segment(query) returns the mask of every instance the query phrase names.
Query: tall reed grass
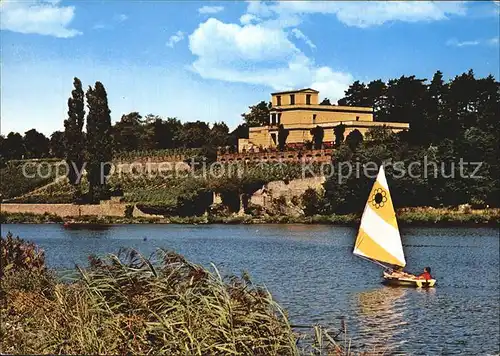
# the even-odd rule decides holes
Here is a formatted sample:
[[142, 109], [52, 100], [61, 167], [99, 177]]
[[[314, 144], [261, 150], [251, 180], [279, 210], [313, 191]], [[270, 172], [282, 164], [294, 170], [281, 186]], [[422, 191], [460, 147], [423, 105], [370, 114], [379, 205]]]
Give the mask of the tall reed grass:
[[[294, 331], [283, 308], [275, 301], [267, 290], [253, 284], [247, 275], [223, 277], [214, 265], [213, 272], [190, 262], [176, 253], [159, 250], [147, 259], [135, 250], [128, 249], [105, 258], [89, 257], [89, 266], [85, 268], [77, 266], [71, 280], [63, 282], [55, 280], [49, 270], [40, 267], [43, 255], [36, 262], [35, 273], [27, 274], [26, 259], [13, 256], [9, 269], [3, 272], [0, 297], [2, 324], [0, 353], [5, 354], [110, 354], [181, 355], [353, 355], [348, 340], [338, 342], [328, 331], [316, 325], [313, 333], [300, 334]], [[1, 240], [4, 247], [13, 245], [13, 240]], [[45, 283], [26, 283], [31, 279]]]

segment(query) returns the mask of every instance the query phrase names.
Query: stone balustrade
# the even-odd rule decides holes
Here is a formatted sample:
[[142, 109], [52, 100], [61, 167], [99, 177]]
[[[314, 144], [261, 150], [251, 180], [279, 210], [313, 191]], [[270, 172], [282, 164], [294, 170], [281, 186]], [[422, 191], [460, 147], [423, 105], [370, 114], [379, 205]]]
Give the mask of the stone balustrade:
[[250, 152], [218, 155], [217, 160], [222, 163], [237, 162], [243, 161], [244, 162], [267, 162], [271, 161], [282, 162], [327, 162], [331, 161], [334, 149], [325, 149], [321, 150], [304, 150], [276, 152]]

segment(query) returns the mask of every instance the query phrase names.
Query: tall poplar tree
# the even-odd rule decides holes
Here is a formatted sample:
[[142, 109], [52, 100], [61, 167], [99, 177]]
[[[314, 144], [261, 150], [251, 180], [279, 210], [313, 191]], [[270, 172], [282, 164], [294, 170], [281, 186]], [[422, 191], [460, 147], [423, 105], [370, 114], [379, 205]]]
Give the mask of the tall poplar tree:
[[95, 201], [107, 197], [106, 188], [106, 177], [109, 173], [111, 168], [110, 164], [113, 156], [110, 110], [109, 110], [106, 90], [101, 82], [96, 82], [94, 88], [89, 86], [86, 94], [88, 109], [87, 124], [86, 128], [87, 134], [87, 143], [88, 163], [87, 167], [89, 184], [89, 190], [90, 200]]
[[84, 123], [85, 114], [84, 105], [84, 93], [82, 87], [82, 83], [76, 76], [73, 83], [74, 89], [71, 96], [68, 100], [68, 118], [64, 122], [64, 139], [65, 159], [69, 166], [68, 177], [72, 185], [80, 183], [77, 181], [78, 175], [77, 171], [81, 171], [85, 157], [85, 144], [84, 135], [82, 131]]

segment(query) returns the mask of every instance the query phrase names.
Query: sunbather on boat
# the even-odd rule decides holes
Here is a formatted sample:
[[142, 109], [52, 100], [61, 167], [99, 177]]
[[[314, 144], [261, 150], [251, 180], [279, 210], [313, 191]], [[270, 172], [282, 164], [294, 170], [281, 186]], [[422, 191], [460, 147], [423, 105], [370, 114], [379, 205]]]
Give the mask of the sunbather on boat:
[[398, 267], [394, 269], [388, 271], [385, 273], [389, 276], [388, 277], [396, 278], [415, 279], [418, 277], [414, 275], [404, 272], [402, 267]]

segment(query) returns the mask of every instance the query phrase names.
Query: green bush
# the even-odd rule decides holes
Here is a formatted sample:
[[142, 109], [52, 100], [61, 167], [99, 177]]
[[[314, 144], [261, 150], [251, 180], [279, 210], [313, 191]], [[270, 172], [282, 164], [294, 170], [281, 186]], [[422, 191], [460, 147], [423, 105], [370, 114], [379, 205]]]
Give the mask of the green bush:
[[38, 248], [35, 244], [13, 236], [9, 231], [5, 237], [0, 237], [0, 257], [1, 261], [0, 268], [0, 299], [5, 297], [9, 290], [13, 289], [30, 292], [36, 292], [45, 295], [51, 295], [55, 281], [54, 274], [50, 271], [48, 271], [45, 262], [45, 258], [44, 251]]
[[124, 213], [125, 218], [133, 218], [134, 205], [126, 205]]
[[40, 273], [46, 270], [44, 250], [39, 249], [33, 242], [27, 242], [22, 239], [13, 236], [11, 232], [8, 232], [5, 238], [0, 236], [0, 254], [2, 262], [0, 266], [0, 278], [3, 277], [6, 272], [10, 270], [27, 270]]
[[301, 198], [302, 198], [302, 202], [304, 214], [307, 216], [311, 216], [320, 212], [321, 208], [321, 197], [316, 190], [312, 188], [308, 188], [303, 194]]

